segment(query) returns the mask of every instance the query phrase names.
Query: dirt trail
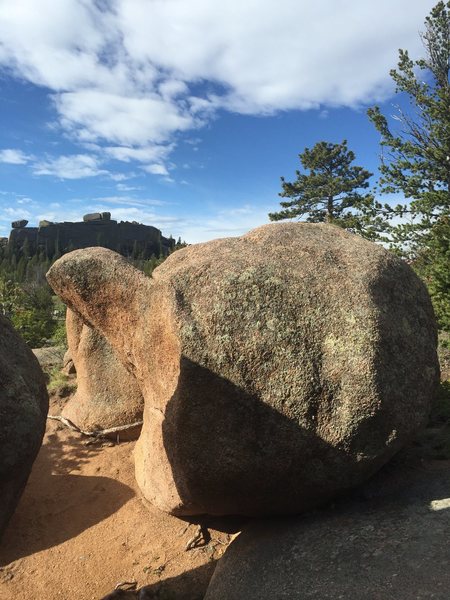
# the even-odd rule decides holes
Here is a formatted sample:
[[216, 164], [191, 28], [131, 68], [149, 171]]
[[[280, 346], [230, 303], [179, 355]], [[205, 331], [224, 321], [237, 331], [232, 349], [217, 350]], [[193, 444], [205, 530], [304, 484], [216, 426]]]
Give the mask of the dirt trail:
[[[46, 436], [23, 496], [3, 538], [0, 549], [0, 600], [97, 600], [112, 590], [121, 581], [137, 581], [138, 587], [150, 585], [155, 597], [202, 598], [214, 568], [215, 562], [223, 553], [232, 535], [209, 528], [211, 539], [202, 547], [186, 550], [187, 545], [197, 532], [198, 526], [161, 513], [141, 498], [135, 484], [132, 457], [134, 441], [104, 446], [100, 443], [86, 445], [87, 438], [72, 432], [56, 421], [48, 421]], [[221, 529], [236, 531], [238, 526], [228, 520]], [[53, 413], [59, 409], [54, 403]]]

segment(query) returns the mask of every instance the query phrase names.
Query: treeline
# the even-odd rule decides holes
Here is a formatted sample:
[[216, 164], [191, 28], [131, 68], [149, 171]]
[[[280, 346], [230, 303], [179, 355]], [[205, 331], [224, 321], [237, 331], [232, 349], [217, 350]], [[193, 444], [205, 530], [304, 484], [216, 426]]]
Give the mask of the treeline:
[[[53, 293], [47, 282], [45, 275], [51, 266], [61, 255], [57, 251], [52, 258], [48, 258], [44, 253], [29, 255], [28, 247], [25, 243], [21, 250], [13, 252], [6, 246], [0, 247], [0, 314], [9, 318], [14, 326], [20, 333], [30, 347], [35, 348], [55, 344], [65, 343], [65, 306]], [[147, 276], [151, 276], [154, 269], [165, 260], [165, 256], [161, 255], [157, 257], [153, 255], [149, 258], [143, 258], [137, 250], [126, 258], [134, 267], [144, 272]], [[171, 253], [187, 245], [179, 239]]]

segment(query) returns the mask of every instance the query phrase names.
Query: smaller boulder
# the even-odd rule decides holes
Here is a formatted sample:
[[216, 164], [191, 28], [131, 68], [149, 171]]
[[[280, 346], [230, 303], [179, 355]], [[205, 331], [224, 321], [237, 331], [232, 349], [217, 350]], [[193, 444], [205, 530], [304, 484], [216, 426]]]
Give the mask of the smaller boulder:
[[53, 222], [46, 220], [43, 220], [39, 221], [39, 228], [43, 228], [48, 227], [54, 224]]
[[85, 214], [83, 217], [83, 221], [86, 222], [94, 221], [103, 219], [102, 218], [102, 214], [100, 213], [88, 213], [90, 214]]
[[28, 220], [24, 219], [21, 220], [13, 221], [11, 225], [13, 229], [24, 228], [28, 224]]
[[64, 374], [68, 375], [72, 375], [76, 373], [76, 368], [70, 352], [70, 350], [67, 350], [63, 358], [63, 366], [62, 370]]
[[45, 347], [34, 349], [32, 351], [39, 363], [44, 372], [50, 372], [54, 368], [58, 368], [61, 364], [61, 362], [64, 351], [63, 347], [59, 346], [48, 346], [50, 347]]
[[[77, 374], [77, 391], [65, 406], [62, 415], [77, 425], [80, 429], [89, 431], [100, 430], [129, 425], [141, 421], [143, 409], [143, 398], [135, 378], [129, 373], [118, 359], [113, 349], [103, 336], [84, 323], [78, 315], [68, 308], [66, 320], [67, 337], [69, 349], [65, 356], [64, 372], [68, 373], [73, 368]], [[139, 426], [121, 433], [121, 438], [129, 439], [138, 437], [140, 430]]]

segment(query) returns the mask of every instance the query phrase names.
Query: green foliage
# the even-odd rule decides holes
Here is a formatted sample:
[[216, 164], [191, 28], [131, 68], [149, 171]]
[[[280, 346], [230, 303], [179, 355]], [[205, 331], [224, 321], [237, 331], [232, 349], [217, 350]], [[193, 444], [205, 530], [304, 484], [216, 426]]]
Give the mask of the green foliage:
[[409, 258], [426, 282], [431, 295], [440, 327], [450, 331], [449, 242], [450, 195], [450, 85], [449, 80], [450, 58], [450, 2], [439, 1], [426, 19], [422, 40], [426, 57], [413, 61], [406, 50], [400, 50], [398, 68], [391, 71], [391, 76], [396, 84], [396, 91], [408, 99], [409, 103], [407, 110], [399, 107], [391, 125], [377, 106], [368, 110], [368, 116], [382, 136], [381, 144], [383, 150], [381, 166], [380, 191], [384, 193], [402, 193], [411, 203], [394, 207], [385, 204], [382, 208], [384, 218], [409, 216], [409, 221], [393, 226], [386, 225], [393, 249]]
[[150, 277], [154, 269], [164, 261], [166, 257], [162, 256], [158, 258], [153, 254], [149, 259], [144, 259], [140, 258], [136, 259], [128, 259], [131, 264], [137, 269], [143, 271], [146, 275]]
[[450, 459], [450, 381], [443, 381], [440, 385], [434, 398], [429, 422], [427, 428], [420, 434], [414, 444], [418, 449], [418, 453], [422, 458], [440, 460], [446, 460]]
[[379, 107], [369, 109], [368, 116], [382, 136], [381, 191], [386, 193], [399, 192], [412, 199], [410, 206], [384, 207], [400, 216], [409, 213], [420, 221], [401, 229], [399, 233], [408, 234], [429, 228], [435, 218], [449, 211], [450, 151], [450, 87], [449, 82], [450, 38], [450, 3], [439, 2], [426, 19], [425, 32], [421, 35], [427, 57], [413, 61], [406, 50], [399, 50], [398, 68], [389, 72], [396, 84], [396, 91], [409, 99], [409, 109], [398, 108], [394, 121], [395, 129], [391, 128], [386, 117], [381, 113]]
[[76, 391], [76, 382], [70, 379], [63, 373], [59, 367], [54, 367], [49, 374], [49, 382], [47, 386], [49, 393], [58, 393], [62, 397], [68, 396]]
[[307, 173], [296, 170], [297, 180], [288, 183], [282, 176], [282, 191], [279, 195], [290, 200], [281, 202], [282, 211], [268, 214], [272, 221], [305, 216], [307, 222], [329, 222], [343, 227], [352, 229], [371, 238], [377, 229], [373, 195], [359, 191], [368, 188], [371, 173], [359, 166], [352, 165], [356, 155], [347, 147], [345, 139], [340, 145], [323, 141], [318, 143], [312, 149], [306, 148], [299, 156], [301, 164]]
[[416, 271], [424, 280], [427, 285], [433, 304], [438, 324], [441, 330], [450, 332], [450, 217], [446, 216], [440, 218], [434, 225], [424, 239], [418, 251], [416, 259], [413, 264]]
[[67, 309], [65, 305], [59, 297], [53, 295], [52, 299], [53, 305], [53, 319], [54, 317], [53, 333], [51, 339], [52, 345], [62, 347], [66, 350], [68, 346], [66, 326], [66, 313]]
[[11, 318], [12, 323], [29, 345], [34, 348], [40, 347], [46, 344], [48, 339], [52, 336], [55, 325], [53, 317], [53, 306], [52, 295], [50, 289], [47, 285], [43, 286], [29, 284], [22, 288], [23, 295], [19, 304], [15, 307], [15, 311]]
[[51, 292], [48, 286], [29, 285], [25, 286], [0, 278], [0, 312], [5, 316], [10, 319], [13, 325], [30, 347], [35, 348], [43, 346], [52, 335], [55, 325], [53, 318], [53, 305]]
[[10, 253], [8, 247], [0, 247], [0, 278], [21, 284], [24, 283], [31, 283], [41, 285], [47, 285], [45, 275], [52, 263], [44, 254], [36, 255], [29, 257], [26, 253], [26, 243], [18, 260], [15, 253]]
[[9, 279], [0, 279], [0, 311], [2, 315], [11, 318], [17, 306], [21, 305], [23, 301], [23, 291], [19, 286]]

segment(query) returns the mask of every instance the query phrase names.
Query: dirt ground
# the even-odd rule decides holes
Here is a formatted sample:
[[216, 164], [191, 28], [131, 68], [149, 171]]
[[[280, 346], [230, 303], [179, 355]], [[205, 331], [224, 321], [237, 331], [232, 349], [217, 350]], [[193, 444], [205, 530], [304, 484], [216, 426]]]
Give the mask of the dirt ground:
[[[57, 421], [48, 420], [45, 438], [22, 498], [1, 541], [0, 550], [0, 600], [99, 600], [122, 582], [134, 582], [137, 588], [145, 587], [148, 599], [171, 600], [202, 600], [218, 559], [247, 522], [243, 518], [204, 519], [187, 522], [158, 511], [142, 498], [135, 483], [133, 457], [134, 442], [94, 441], [70, 430]], [[439, 458], [438, 468], [450, 468], [450, 447], [447, 442], [450, 419], [446, 413], [423, 433], [406, 454], [412, 456], [413, 462]], [[66, 400], [55, 395], [50, 402], [50, 414], [59, 415]], [[386, 489], [386, 481], [381, 485], [377, 476], [365, 487]], [[405, 465], [401, 464], [397, 472], [406, 473]], [[395, 474], [389, 478], [399, 485], [398, 478]], [[199, 524], [203, 530], [199, 536]]]
[[[214, 529], [206, 522], [206, 539], [201, 536], [197, 546], [192, 542], [199, 530], [198, 523], [190, 523], [165, 514], [152, 507], [141, 497], [135, 483], [132, 457], [134, 442], [115, 443], [103, 442], [87, 443], [89, 439], [71, 431], [57, 421], [49, 420], [44, 442], [19, 505], [3, 537], [0, 549], [0, 600], [98, 600], [122, 582], [136, 582], [138, 587], [148, 586], [149, 598], [182, 598], [194, 600], [203, 596], [217, 561], [242, 524], [232, 520], [218, 521], [221, 532]], [[53, 401], [50, 413], [59, 414], [61, 401]], [[189, 542], [195, 547], [188, 550]]]

